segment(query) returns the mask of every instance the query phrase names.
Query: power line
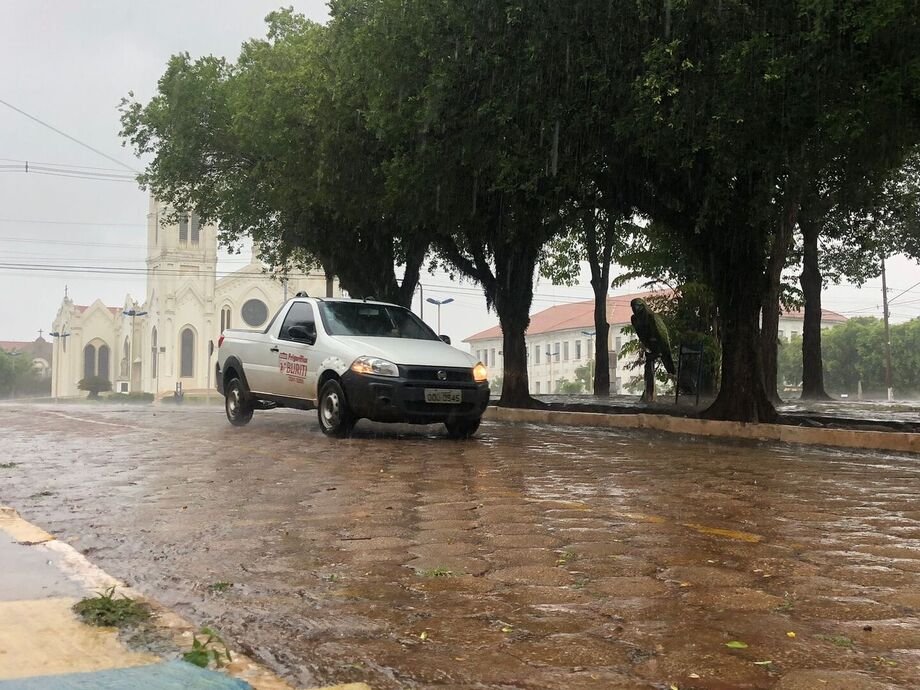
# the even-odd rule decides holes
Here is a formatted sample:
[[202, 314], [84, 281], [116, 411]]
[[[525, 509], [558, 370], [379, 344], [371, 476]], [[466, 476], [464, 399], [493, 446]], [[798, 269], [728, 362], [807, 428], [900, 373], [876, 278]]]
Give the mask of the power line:
[[893, 298], [889, 300], [889, 304], [896, 300], [902, 296], [906, 293], [909, 292], [918, 286], [920, 286], [920, 280], [918, 282], [912, 285], [907, 289], [902, 291], [897, 295]]
[[140, 172], [117, 159], [59, 129], [2, 99], [0, 99], [0, 103], [41, 125], [49, 129], [71, 141], [81, 146], [134, 173]]
[[0, 172], [9, 173], [17, 173], [33, 175], [38, 175], [80, 179], [92, 181], [115, 182], [121, 182], [136, 183], [136, 180], [129, 178], [119, 178], [96, 176], [85, 175], [35, 170], [26, 171], [20, 170], [0, 170]]
[[30, 164], [42, 166], [50, 166], [59, 167], [76, 168], [94, 171], [106, 171], [121, 173], [120, 169], [96, 166], [86, 166], [75, 164], [56, 163], [40, 161], [35, 161], [22, 159], [4, 158], [0, 158], [0, 161], [3, 161], [22, 164]]
[[5, 223], [39, 224], [58, 225], [72, 225], [89, 226], [112, 227], [142, 227], [146, 228], [147, 224], [133, 223], [111, 223], [99, 222], [77, 221], [45, 220], [33, 219], [0, 218], [0, 222]]

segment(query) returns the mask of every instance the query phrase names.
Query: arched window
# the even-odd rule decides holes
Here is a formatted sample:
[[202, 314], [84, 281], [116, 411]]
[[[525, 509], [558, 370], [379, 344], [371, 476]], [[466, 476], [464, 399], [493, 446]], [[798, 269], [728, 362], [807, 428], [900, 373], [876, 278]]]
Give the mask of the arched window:
[[152, 331], [151, 337], [152, 351], [151, 378], [157, 378], [158, 374], [158, 344], [157, 329], [155, 326]]
[[97, 376], [110, 381], [110, 348], [104, 344], [98, 348], [98, 357]]
[[226, 306], [221, 309], [221, 325], [220, 332], [222, 333], [226, 330], [232, 328], [231, 321], [231, 308], [228, 306]]
[[130, 358], [130, 344], [129, 339], [127, 336], [124, 341], [123, 350], [123, 356], [121, 361], [120, 374], [121, 378], [128, 378], [131, 365]]
[[96, 376], [96, 347], [90, 344], [85, 346], [84, 351], [84, 361], [83, 374], [84, 378], [88, 378]]
[[192, 212], [190, 216], [191, 244], [194, 246], [199, 246], [200, 236], [200, 220], [196, 213]]
[[180, 377], [193, 377], [195, 368], [194, 364], [195, 342], [195, 334], [191, 328], [186, 328], [182, 330], [180, 337]]

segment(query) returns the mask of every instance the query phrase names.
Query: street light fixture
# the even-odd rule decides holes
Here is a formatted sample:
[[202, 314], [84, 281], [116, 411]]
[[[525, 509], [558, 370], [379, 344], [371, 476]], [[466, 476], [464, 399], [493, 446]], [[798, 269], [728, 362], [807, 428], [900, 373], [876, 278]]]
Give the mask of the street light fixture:
[[129, 381], [129, 392], [133, 393], [133, 372], [134, 368], [133, 355], [133, 347], [136, 333], [135, 326], [135, 319], [139, 316], [145, 316], [149, 312], [143, 311], [139, 311], [135, 309], [123, 310], [124, 316], [130, 316], [132, 321], [130, 343], [130, 357], [128, 373]]
[[[62, 365], [60, 354], [61, 352], [61, 347], [59, 344], [57, 353], [54, 357], [52, 364], [54, 374], [53, 389], [55, 402], [57, 402], [59, 395], [57, 380], [58, 378], [57, 373]], [[48, 334], [56, 340], [54, 341], [63, 340], [66, 344], [66, 338], [70, 336], [70, 333], [58, 332], [51, 332]], [[55, 362], [57, 363], [57, 368], [53, 367]]]
[[447, 298], [440, 300], [434, 298], [428, 297], [426, 301], [437, 306], [438, 308], [438, 335], [441, 336], [441, 320], [440, 318], [441, 306], [448, 304], [455, 300], [452, 298]]

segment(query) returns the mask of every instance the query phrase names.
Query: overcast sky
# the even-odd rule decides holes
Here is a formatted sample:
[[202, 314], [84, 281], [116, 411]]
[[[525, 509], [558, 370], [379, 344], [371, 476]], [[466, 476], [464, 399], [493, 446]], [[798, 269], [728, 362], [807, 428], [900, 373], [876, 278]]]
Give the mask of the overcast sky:
[[[143, 165], [120, 143], [117, 104], [131, 90], [144, 102], [152, 95], [170, 55], [185, 50], [193, 55], [216, 54], [235, 58], [244, 39], [264, 34], [263, 16], [277, 7], [291, 5], [317, 22], [326, 18], [326, 5], [319, 0], [276, 3], [263, 0], [162, 0], [144, 3], [121, 0], [3, 0], [0, 15], [0, 99], [59, 129], [134, 169]], [[143, 269], [147, 196], [131, 182], [90, 180], [10, 171], [6, 166], [22, 161], [105, 168], [114, 174], [128, 171], [0, 103], [0, 266], [18, 265], [14, 268], [0, 268], [0, 340], [34, 339], [40, 330], [49, 331], [66, 286], [76, 303], [87, 304], [98, 298], [115, 307], [123, 304], [126, 292], [143, 301], [145, 293], [144, 276], [86, 272], [86, 267]], [[442, 330], [457, 341], [497, 322], [487, 311], [480, 292], [470, 283], [456, 284], [443, 275], [425, 276], [425, 297], [453, 297], [455, 302], [442, 308]], [[893, 296], [910, 288], [890, 306], [894, 322], [920, 315], [920, 267], [897, 256], [890, 262], [889, 281]], [[861, 290], [851, 287], [832, 288], [824, 295], [825, 307], [850, 315], [881, 315], [881, 281], [875, 280]], [[575, 298], [590, 299], [587, 281], [581, 289], [558, 288], [543, 282], [536, 288], [535, 311]], [[248, 262], [248, 256], [222, 256], [220, 270], [232, 270]], [[57, 272], [26, 270], [28, 264], [52, 264], [65, 267]], [[436, 326], [435, 309], [428, 304], [425, 319]]]

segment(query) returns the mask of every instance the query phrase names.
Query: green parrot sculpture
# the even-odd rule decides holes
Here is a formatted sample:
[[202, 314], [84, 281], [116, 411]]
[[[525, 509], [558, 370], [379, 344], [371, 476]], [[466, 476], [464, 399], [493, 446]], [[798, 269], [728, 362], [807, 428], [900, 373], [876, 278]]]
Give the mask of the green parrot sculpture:
[[648, 308], [644, 300], [640, 298], [631, 299], [632, 316], [630, 321], [641, 343], [652, 358], [660, 357], [665, 368], [669, 374], [674, 375], [676, 371], [672, 356], [667, 328], [660, 316]]

